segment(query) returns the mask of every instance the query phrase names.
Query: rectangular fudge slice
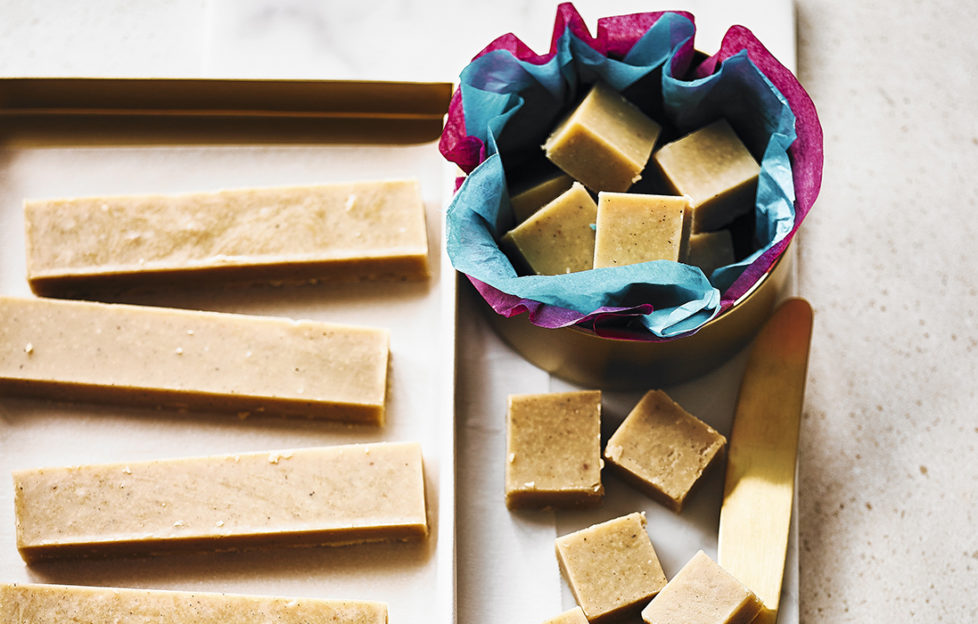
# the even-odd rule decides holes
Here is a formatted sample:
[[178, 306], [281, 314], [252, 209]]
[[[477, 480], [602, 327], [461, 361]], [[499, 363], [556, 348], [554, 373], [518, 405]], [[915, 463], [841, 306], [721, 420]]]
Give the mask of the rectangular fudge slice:
[[594, 192], [607, 191], [623, 192], [639, 180], [661, 131], [661, 126], [610, 87], [602, 83], [596, 83], [574, 111], [551, 133], [543, 147], [546, 155], [553, 163]]
[[679, 262], [685, 261], [688, 250], [690, 221], [687, 199], [683, 197], [626, 193], [603, 192], [599, 194], [596, 218], [596, 235], [593, 264], [595, 268], [619, 266], [659, 260]]
[[388, 610], [385, 603], [359, 600], [334, 600], [255, 596], [192, 592], [35, 584], [0, 584], [0, 621], [11, 623], [49, 624], [94, 623], [133, 624], [156, 624], [163, 621], [172, 624], [224, 624], [230, 622], [238, 624], [386, 624]]
[[696, 233], [720, 229], [740, 216], [753, 210], [760, 167], [728, 122], [721, 119], [664, 146], [656, 152], [653, 158], [674, 191], [689, 198], [691, 209], [691, 232]]
[[426, 278], [429, 273], [425, 211], [418, 183], [414, 179], [292, 187], [247, 189], [170, 195], [143, 195], [34, 200], [25, 201], [28, 279], [35, 293], [51, 296], [73, 296], [108, 291], [192, 283], [331, 280], [371, 278]]
[[680, 512], [687, 497], [709, 466], [720, 457], [726, 444], [726, 438], [706, 423], [689, 413], [675, 402], [663, 390], [650, 390], [640, 400], [608, 440], [604, 455], [609, 464], [625, 479], [674, 512]]
[[600, 443], [601, 391], [573, 391], [541, 394], [511, 395], [508, 400], [507, 421], [507, 460], [505, 472], [507, 506], [511, 508], [556, 506], [561, 507], [598, 504], [605, 493], [601, 479], [602, 465]]
[[699, 267], [708, 279], [717, 268], [735, 263], [734, 241], [730, 230], [725, 229], [714, 232], [707, 232], [689, 235], [689, 252], [686, 262], [691, 265]]
[[753, 622], [764, 607], [757, 596], [703, 552], [699, 550], [642, 611], [642, 618], [646, 624], [747, 624]]
[[527, 219], [505, 234], [501, 241], [502, 248], [509, 251], [514, 262], [535, 273], [543, 275], [556, 275], [581, 271], [593, 268], [595, 234], [592, 228], [597, 212], [597, 206], [591, 196], [581, 184], [573, 183], [569, 189], [538, 210]]
[[588, 624], [588, 621], [582, 609], [579, 606], [562, 613], [546, 621], [542, 624]]
[[422, 454], [417, 443], [377, 443], [128, 463], [33, 469], [14, 472], [15, 507], [18, 549], [27, 562], [53, 558], [158, 553], [177, 550], [200, 551], [272, 545], [314, 545], [416, 539], [427, 535]]
[[665, 586], [667, 581], [657, 555], [646, 530], [646, 519], [643, 513], [631, 513], [557, 538], [555, 545], [559, 566], [578, 604], [591, 624], [618, 621], [643, 607]]
[[62, 399], [216, 409], [236, 412], [262, 410], [328, 419], [381, 424], [384, 420], [390, 333], [386, 330], [278, 318], [60, 300], [0, 297], [0, 393]]

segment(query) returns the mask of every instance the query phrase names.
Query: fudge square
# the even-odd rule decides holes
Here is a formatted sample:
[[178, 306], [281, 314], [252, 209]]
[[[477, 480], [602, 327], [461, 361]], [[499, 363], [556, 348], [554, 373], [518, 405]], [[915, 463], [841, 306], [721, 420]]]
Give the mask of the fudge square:
[[599, 196], [597, 212], [595, 249], [593, 263], [595, 268], [618, 266], [658, 260], [685, 262], [689, 239], [689, 216], [688, 203], [685, 197], [624, 193], [602, 192]]
[[509, 199], [513, 211], [515, 222], [518, 224], [526, 220], [542, 207], [555, 199], [570, 188], [573, 183], [573, 179], [561, 171], [555, 169], [554, 171], [526, 182], [515, 187]]
[[556, 553], [561, 570], [578, 604], [592, 624], [610, 621], [626, 615], [645, 605], [665, 586], [667, 581], [645, 527], [646, 521], [644, 514], [635, 512], [556, 538]]
[[642, 611], [642, 619], [648, 624], [747, 624], [753, 621], [763, 607], [757, 596], [700, 550], [676, 575]]
[[545, 275], [557, 275], [587, 270], [593, 268], [595, 233], [591, 226], [596, 220], [597, 206], [592, 197], [580, 183], [573, 183], [570, 189], [561, 194], [504, 235], [501, 242], [503, 248], [510, 253], [515, 263], [523, 265], [534, 273]]
[[676, 512], [680, 511], [687, 495], [706, 469], [720, 453], [726, 443], [726, 438], [711, 427], [686, 411], [661, 390], [651, 390], [645, 394], [609, 439], [604, 452], [605, 459], [625, 478], [654, 499]]
[[739, 216], [753, 209], [760, 167], [726, 120], [721, 119], [664, 146], [656, 152], [653, 158], [676, 193], [690, 197], [692, 211], [692, 232], [712, 231], [723, 227]]
[[573, 608], [545, 621], [543, 624], [588, 624], [588, 621], [582, 609], [578, 606]]
[[546, 155], [552, 162], [593, 191], [625, 191], [635, 182], [639, 180], [661, 131], [661, 126], [608, 86], [597, 82], [574, 111], [558, 125], [543, 146]]
[[708, 279], [717, 268], [735, 263], [735, 254], [733, 238], [730, 230], [726, 229], [713, 232], [707, 232], [689, 235], [689, 243], [688, 256], [685, 262], [691, 265], [699, 267]]
[[511, 395], [508, 402], [507, 423], [506, 502], [509, 508], [530, 507], [562, 507], [595, 504], [601, 500], [604, 492], [601, 480], [600, 433], [601, 391], [575, 391], [558, 393]]

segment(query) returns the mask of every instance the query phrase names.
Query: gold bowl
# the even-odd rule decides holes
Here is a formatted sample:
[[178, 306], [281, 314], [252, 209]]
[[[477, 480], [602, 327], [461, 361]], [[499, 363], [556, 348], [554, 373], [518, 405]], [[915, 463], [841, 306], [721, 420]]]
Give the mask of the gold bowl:
[[533, 325], [524, 314], [508, 318], [496, 313], [485, 302], [481, 305], [490, 324], [501, 338], [528, 361], [558, 377], [582, 386], [610, 390], [638, 390], [681, 383], [699, 376], [724, 363], [748, 343], [771, 313], [778, 301], [788, 294], [793, 261], [793, 247], [789, 246], [767, 273], [729, 309], [705, 324], [694, 334], [670, 340], [652, 342], [601, 337], [580, 327], [552, 329]]

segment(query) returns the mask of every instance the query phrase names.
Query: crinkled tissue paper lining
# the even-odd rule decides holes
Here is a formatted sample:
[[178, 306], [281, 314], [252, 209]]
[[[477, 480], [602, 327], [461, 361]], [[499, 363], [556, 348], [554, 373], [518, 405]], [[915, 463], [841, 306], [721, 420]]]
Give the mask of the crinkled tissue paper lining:
[[[822, 133], [813, 102], [796, 79], [745, 27], [733, 26], [726, 33], [716, 54], [696, 63], [694, 16], [681, 12], [655, 12], [601, 18], [593, 38], [571, 3], [558, 6], [550, 52], [539, 56], [510, 33], [495, 40], [463, 69], [440, 143], [441, 153], [467, 173], [449, 207], [446, 221], [448, 254], [455, 268], [466, 275], [489, 305], [506, 317], [526, 313], [533, 324], [550, 328], [578, 325], [602, 335], [641, 340], [667, 340], [691, 334], [729, 308], [769, 271], [788, 245], [818, 195], [822, 166]], [[502, 156], [536, 148], [581, 90], [598, 81], [608, 83], [648, 113], [686, 133], [721, 116], [729, 120], [761, 163], [755, 207], [755, 237], [762, 245], [747, 258], [705, 276], [699, 268], [665, 260], [551, 276], [518, 274], [497, 243], [511, 217]]]

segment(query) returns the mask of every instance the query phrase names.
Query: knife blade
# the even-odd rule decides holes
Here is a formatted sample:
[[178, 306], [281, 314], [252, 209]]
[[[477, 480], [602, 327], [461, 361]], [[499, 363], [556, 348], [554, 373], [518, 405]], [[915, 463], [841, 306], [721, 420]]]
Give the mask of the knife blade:
[[800, 421], [803, 403], [813, 320], [811, 305], [803, 299], [793, 298], [781, 304], [761, 329], [753, 343], [739, 393], [728, 448], [723, 501], [720, 514], [718, 545], [718, 563], [755, 593], [765, 605], [754, 624], [773, 624], [777, 619], [794, 495], [795, 473]]

